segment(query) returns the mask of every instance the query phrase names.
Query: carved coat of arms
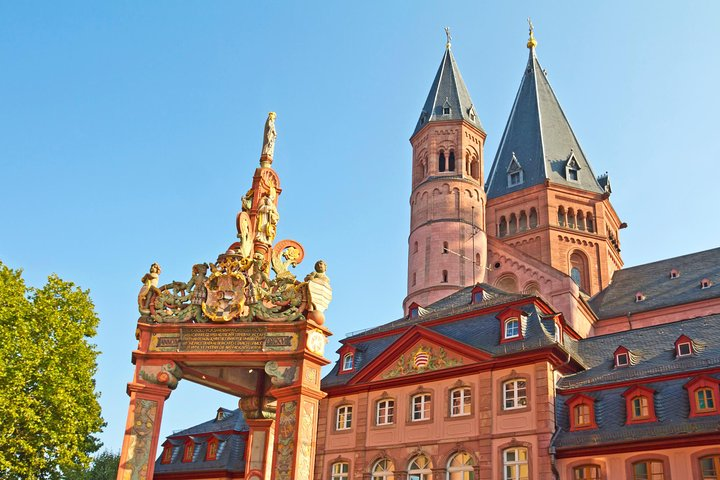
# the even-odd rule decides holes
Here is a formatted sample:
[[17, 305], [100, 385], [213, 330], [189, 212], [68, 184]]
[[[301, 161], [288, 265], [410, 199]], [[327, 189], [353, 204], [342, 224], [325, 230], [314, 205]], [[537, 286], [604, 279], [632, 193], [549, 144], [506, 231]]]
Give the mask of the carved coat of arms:
[[242, 315], [245, 304], [245, 290], [246, 280], [239, 261], [228, 257], [225, 261], [221, 262], [206, 281], [207, 297], [202, 306], [203, 313], [214, 322], [229, 322]]

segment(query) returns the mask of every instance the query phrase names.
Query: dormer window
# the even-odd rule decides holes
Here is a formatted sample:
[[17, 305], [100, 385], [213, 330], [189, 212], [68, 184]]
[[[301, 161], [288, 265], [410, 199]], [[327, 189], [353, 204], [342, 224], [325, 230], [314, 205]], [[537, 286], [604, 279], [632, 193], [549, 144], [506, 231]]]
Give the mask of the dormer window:
[[524, 338], [524, 318], [527, 314], [523, 311], [517, 308], [511, 307], [499, 313], [496, 317], [500, 320], [501, 334], [500, 343], [504, 343], [519, 340]]
[[424, 110], [421, 114], [420, 119], [420, 123], [423, 124], [427, 121], [427, 114]]
[[680, 272], [676, 269], [672, 269], [670, 272], [670, 276], [669, 274], [670, 279], [675, 279], [679, 277], [680, 276]]
[[513, 151], [511, 160], [507, 170], [507, 179], [508, 187], [516, 186], [522, 184], [524, 180], [523, 170], [517, 159]]
[[615, 357], [615, 366], [618, 367], [625, 367], [629, 365], [629, 358], [627, 353], [617, 353]]
[[645, 300], [646, 299], [645, 295], [641, 292], [637, 292], [635, 295], [635, 302], [641, 302]]
[[507, 339], [515, 338], [519, 337], [519, 320], [516, 318], [512, 318], [505, 321], [504, 326], [504, 337]]
[[408, 318], [418, 318], [420, 315], [420, 307], [417, 303], [413, 302], [408, 308]]
[[344, 371], [348, 371], [353, 369], [354, 358], [354, 354], [352, 353], [347, 353], [343, 356], [342, 365], [342, 370]]
[[683, 386], [688, 391], [690, 407], [690, 418], [701, 416], [716, 415], [720, 413], [718, 406], [718, 400], [720, 397], [720, 380], [706, 375], [702, 375], [693, 379]]
[[566, 164], [566, 180], [576, 182], [579, 180], [579, 171], [580, 167], [576, 159], [572, 150]]
[[213, 461], [217, 459], [218, 450], [219, 444], [219, 440], [215, 437], [213, 437], [208, 440], [207, 444], [206, 461]]
[[623, 394], [626, 400], [626, 424], [653, 422], [657, 421], [654, 408], [654, 390], [641, 386], [637, 386], [626, 390]]
[[451, 107], [449, 103], [447, 96], [446, 99], [443, 105], [442, 110], [443, 115], [450, 115], [451, 111]]
[[473, 105], [472, 104], [468, 110], [468, 114], [470, 118], [471, 121], [475, 121], [476, 119], [476, 113]]
[[161, 459], [161, 463], [164, 464], [168, 464], [171, 462], [173, 450], [173, 445], [169, 443], [168, 443], [164, 446], [163, 453]]
[[712, 283], [710, 279], [704, 278], [705, 279], [701, 280], [700, 285], [701, 289], [706, 289], [711, 287], [712, 285]]
[[195, 449], [195, 444], [192, 440], [188, 440], [185, 444], [183, 456], [183, 462], [192, 462], [193, 460], [194, 453]]
[[481, 303], [484, 299], [484, 290], [481, 285], [477, 285], [473, 288], [472, 293], [472, 303], [474, 304]]
[[583, 394], [578, 394], [565, 401], [570, 415], [570, 431], [573, 431], [597, 428], [595, 417], [594, 405], [595, 399]]
[[675, 352], [676, 358], [683, 357], [691, 356], [694, 352], [694, 346], [692, 341], [689, 337], [685, 335], [681, 335], [675, 342]]

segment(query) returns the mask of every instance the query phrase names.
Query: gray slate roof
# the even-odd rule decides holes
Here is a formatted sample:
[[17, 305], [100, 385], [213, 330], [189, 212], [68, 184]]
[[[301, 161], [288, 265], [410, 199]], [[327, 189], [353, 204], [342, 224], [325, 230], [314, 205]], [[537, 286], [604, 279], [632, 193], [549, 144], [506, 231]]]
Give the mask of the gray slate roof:
[[[551, 346], [555, 343], [553, 339], [555, 324], [547, 319], [534, 305], [527, 295], [509, 294], [488, 285], [483, 284], [485, 291], [485, 300], [478, 304], [471, 304], [471, 294], [473, 287], [467, 287], [427, 307], [428, 313], [416, 318], [401, 319], [347, 338], [345, 343], [356, 347], [354, 372], [339, 374], [339, 361], [334, 365], [332, 370], [322, 381], [322, 389], [346, 384], [415, 325], [422, 325], [428, 321], [474, 310], [479, 310], [492, 305], [499, 305], [525, 298], [529, 301], [517, 307], [528, 313], [522, 327], [525, 339], [503, 344], [499, 344], [501, 324], [496, 316], [502, 309], [449, 323], [431, 326], [426, 326], [429, 330], [494, 356], [499, 356]], [[365, 340], [366, 335], [394, 330], [398, 332], [387, 336]]]
[[[636, 313], [674, 305], [720, 297], [720, 247], [709, 250], [695, 253], [616, 271], [613, 275], [611, 284], [588, 301], [591, 307], [600, 319]], [[706, 277], [714, 283], [711, 287], [704, 289], [700, 288], [700, 281]], [[645, 296], [645, 301], [635, 302], [635, 294], [641, 291]], [[680, 276], [674, 279], [670, 278], [671, 269], [678, 269]]]
[[[473, 119], [471, 115], [471, 109], [474, 105], [449, 46], [445, 51], [444, 55], [417, 123], [413, 136], [428, 123], [433, 121], [464, 120], [484, 132], [484, 130], [476, 111]], [[443, 106], [447, 103], [450, 107], [450, 115], [443, 115]]]
[[[556, 417], [559, 431], [552, 445], [561, 450], [576, 447], [584, 447], [615, 444], [648, 439], [673, 438], [689, 435], [718, 432], [720, 427], [717, 415], [689, 418], [690, 407], [688, 392], [682, 387], [693, 378], [693, 375], [668, 381], [649, 383], [642, 385], [655, 390], [654, 399], [655, 411], [658, 421], [649, 423], [625, 425], [626, 419], [626, 406], [625, 399], [622, 395], [629, 387], [617, 388], [586, 393], [586, 395], [595, 399], [595, 410], [597, 429], [569, 432], [569, 412], [566, 402], [571, 396], [559, 395], [556, 400]], [[709, 375], [719, 379], [719, 375]]]
[[[542, 183], [547, 179], [551, 182], [598, 193], [604, 192], [591, 168], [535, 54], [532, 48], [527, 66], [488, 178], [487, 189], [487, 198], [494, 198]], [[507, 173], [514, 154], [523, 171], [523, 183], [508, 187]], [[565, 178], [565, 168], [572, 151], [579, 167], [577, 182]]]
[[[170, 463], [166, 464], [161, 463], [162, 453], [155, 463], [155, 473], [168, 475], [183, 472], [194, 472], [223, 471], [239, 473], [244, 472], [246, 443], [245, 436], [238, 433], [250, 430], [240, 409], [232, 410], [220, 408], [224, 415], [221, 420], [214, 419], [175, 433], [165, 440], [174, 446]], [[207, 441], [213, 433], [220, 441], [217, 456], [215, 461], [206, 461]], [[188, 438], [192, 439], [196, 444], [192, 462], [182, 462], [184, 446]]]

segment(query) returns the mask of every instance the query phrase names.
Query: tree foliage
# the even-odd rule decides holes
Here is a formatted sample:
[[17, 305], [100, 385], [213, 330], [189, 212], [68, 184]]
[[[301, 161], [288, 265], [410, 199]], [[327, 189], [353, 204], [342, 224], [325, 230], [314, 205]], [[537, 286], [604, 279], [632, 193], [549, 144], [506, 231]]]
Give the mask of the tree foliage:
[[49, 277], [46, 285], [39, 289], [26, 287], [20, 271], [10, 269], [0, 261], [0, 479], [60, 479], [61, 472], [90, 467], [90, 456], [101, 444], [94, 435], [104, 426], [93, 379], [98, 351], [87, 340], [94, 335], [99, 322], [88, 293], [54, 275]]
[[115, 480], [119, 469], [120, 453], [115, 453], [105, 450], [94, 457], [92, 465], [89, 469], [79, 469], [76, 471], [71, 471], [66, 474], [65, 480]]

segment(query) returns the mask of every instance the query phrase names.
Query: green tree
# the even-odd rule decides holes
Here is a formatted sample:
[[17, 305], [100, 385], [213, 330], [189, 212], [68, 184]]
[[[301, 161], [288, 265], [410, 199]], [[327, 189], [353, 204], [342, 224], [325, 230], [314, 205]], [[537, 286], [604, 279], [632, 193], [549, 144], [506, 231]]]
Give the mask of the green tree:
[[95, 457], [91, 468], [67, 473], [64, 480], [115, 480], [118, 472], [120, 457], [120, 452], [114, 453], [105, 449]]
[[12, 270], [0, 261], [0, 479], [60, 479], [63, 472], [89, 467], [92, 453], [98, 450], [100, 443], [94, 435], [104, 426], [93, 378], [97, 368], [96, 359], [98, 352], [88, 339], [94, 336], [99, 321], [88, 293], [54, 275], [49, 277], [46, 285], [39, 289], [27, 287], [19, 270]]

